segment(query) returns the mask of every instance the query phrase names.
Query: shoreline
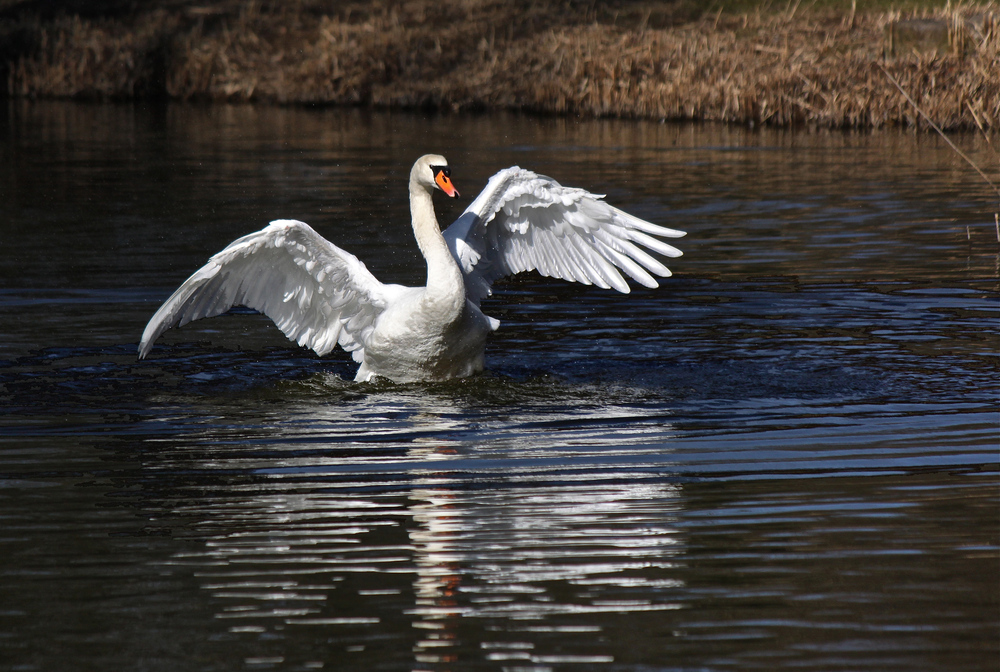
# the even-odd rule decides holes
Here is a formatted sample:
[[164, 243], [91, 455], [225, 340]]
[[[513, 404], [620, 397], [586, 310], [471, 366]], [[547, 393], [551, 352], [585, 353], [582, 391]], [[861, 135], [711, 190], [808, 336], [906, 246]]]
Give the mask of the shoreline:
[[45, 18], [14, 6], [0, 13], [0, 77], [6, 96], [30, 98], [125, 99], [144, 98], [447, 110], [505, 110], [577, 116], [725, 122], [733, 124], [865, 129], [892, 126], [931, 128], [888, 78], [890, 74], [936, 124], [946, 130], [976, 130], [992, 134], [1000, 127], [1000, 12], [993, 2], [917, 11], [754, 10], [678, 16], [682, 3], [634, 3], [617, 12], [593, 5], [545, 5], [495, 1], [437, 4], [423, 0], [342, 5], [332, 14], [306, 0], [298, 0], [273, 7], [220, 0], [198, 4], [176, 1], [151, 11], [92, 16], [62, 14]]

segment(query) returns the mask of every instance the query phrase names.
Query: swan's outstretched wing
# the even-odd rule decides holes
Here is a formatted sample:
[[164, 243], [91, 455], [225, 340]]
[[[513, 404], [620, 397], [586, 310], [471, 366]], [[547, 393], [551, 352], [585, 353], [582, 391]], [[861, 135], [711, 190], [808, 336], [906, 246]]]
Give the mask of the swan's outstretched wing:
[[649, 254], [647, 250], [669, 257], [681, 256], [681, 251], [662, 241], [660, 237], [680, 237], [685, 233], [647, 222], [615, 208], [584, 189], [564, 187], [552, 179], [515, 166], [501, 171], [490, 179], [486, 188], [444, 234], [453, 254], [465, 272], [468, 296], [477, 302], [491, 293], [490, 286], [499, 277], [536, 269], [542, 275], [629, 292], [629, 287], [620, 270], [647, 288], [659, 286], [653, 276], [667, 277], [672, 274], [662, 263]]
[[356, 361], [362, 361], [364, 344], [377, 316], [381, 313], [396, 287], [381, 284], [357, 258], [332, 244], [304, 223], [292, 220], [278, 220], [259, 231], [236, 240], [185, 281], [151, 318], [139, 343], [139, 358], [145, 358], [157, 338], [166, 330], [202, 318], [219, 315], [238, 305], [250, 307], [267, 315], [289, 338], [321, 355], [328, 354], [338, 343], [353, 354]]

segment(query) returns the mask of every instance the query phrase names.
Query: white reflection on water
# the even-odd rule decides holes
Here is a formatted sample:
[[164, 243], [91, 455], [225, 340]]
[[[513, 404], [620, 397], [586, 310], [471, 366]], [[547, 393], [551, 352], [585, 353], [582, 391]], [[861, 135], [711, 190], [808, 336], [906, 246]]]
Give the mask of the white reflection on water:
[[[683, 586], [670, 572], [682, 545], [675, 523], [680, 489], [669, 484], [628, 483], [596, 486], [568, 485], [536, 488], [524, 487], [469, 492], [438, 487], [413, 488], [409, 510], [416, 525], [408, 532], [413, 546], [417, 576], [414, 581], [415, 606], [405, 612], [415, 616], [414, 627], [427, 634], [414, 647], [416, 663], [444, 663], [456, 660], [448, 650], [458, 639], [458, 619], [465, 618], [491, 619], [506, 622], [499, 630], [524, 638], [530, 631], [521, 622], [571, 628], [576, 616], [665, 610], [681, 608], [663, 592]], [[493, 641], [480, 643], [483, 647], [513, 649], [488, 653], [487, 660], [524, 660], [534, 662], [555, 662], [535, 653], [530, 642]]]
[[[490, 623], [495, 640], [474, 643], [480, 660], [518, 660], [551, 665], [574, 653], [536, 651], [531, 639], [545, 632], [588, 641], [606, 615], [680, 609], [675, 560], [685, 546], [676, 521], [682, 506], [681, 486], [649, 480], [649, 474], [633, 471], [636, 464], [594, 463], [600, 476], [588, 484], [578, 464], [570, 474], [559, 471], [566, 465], [520, 459], [522, 454], [539, 455], [538, 433], [510, 432], [487, 447], [493, 473], [472, 470], [479, 447], [449, 434], [458, 411], [436, 396], [407, 395], [373, 402], [382, 409], [381, 419], [365, 411], [365, 422], [380, 427], [378, 444], [342, 460], [343, 445], [325, 446], [313, 430], [341, 437], [347, 422], [357, 423], [359, 407], [316, 404], [282, 411], [295, 422], [261, 423], [259, 436], [200, 454], [206, 473], [250, 473], [263, 479], [244, 486], [235, 478], [212, 496], [177, 507], [176, 515], [190, 519], [203, 548], [173, 556], [172, 564], [190, 567], [217, 604], [216, 618], [233, 622], [229, 632], [264, 635], [289, 627], [344, 628], [356, 646], [363, 645], [401, 617], [409, 621], [413, 660], [419, 666], [456, 662], [461, 623], [468, 618]], [[261, 468], [260, 449], [275, 452], [272, 466]], [[589, 647], [583, 658], [597, 662]]]

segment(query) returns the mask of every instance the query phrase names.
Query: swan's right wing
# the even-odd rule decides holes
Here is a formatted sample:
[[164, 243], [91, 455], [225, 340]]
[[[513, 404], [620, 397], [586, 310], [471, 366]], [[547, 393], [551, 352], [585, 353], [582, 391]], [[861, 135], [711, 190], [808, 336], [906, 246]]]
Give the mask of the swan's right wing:
[[145, 358], [157, 338], [166, 330], [198, 319], [219, 315], [238, 305], [255, 309], [271, 318], [288, 338], [324, 356], [339, 344], [362, 362], [364, 345], [377, 317], [384, 309], [396, 287], [381, 284], [357, 258], [329, 242], [304, 223], [292, 220], [278, 220], [261, 230], [236, 240], [185, 281], [151, 318], [139, 343], [139, 358]]

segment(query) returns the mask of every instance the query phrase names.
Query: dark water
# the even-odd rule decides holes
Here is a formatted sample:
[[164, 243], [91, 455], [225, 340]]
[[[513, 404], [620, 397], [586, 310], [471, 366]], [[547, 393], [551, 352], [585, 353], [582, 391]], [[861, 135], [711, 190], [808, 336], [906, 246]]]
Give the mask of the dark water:
[[[2, 670], [1000, 670], [1000, 477], [998, 473], [998, 252], [995, 197], [938, 137], [891, 132], [851, 134], [492, 116], [468, 117], [241, 107], [127, 107], [17, 102], [0, 107], [0, 664]], [[415, 157], [430, 150], [447, 155], [463, 200], [437, 205], [449, 222], [497, 169], [516, 163], [603, 194], [624, 210], [689, 233], [662, 289], [623, 295], [526, 276], [507, 282], [487, 307], [503, 324], [487, 350], [488, 373], [471, 380], [430, 386], [358, 385], [343, 353], [320, 359], [288, 342], [262, 317], [243, 314], [196, 323], [161, 338], [148, 361], [135, 361], [136, 342], [153, 310], [185, 277], [231, 240], [279, 217], [303, 219], [359, 257], [383, 280], [419, 284], [424, 271], [408, 226], [404, 180]], [[955, 141], [986, 168], [998, 165], [982, 137], [958, 136]]]

